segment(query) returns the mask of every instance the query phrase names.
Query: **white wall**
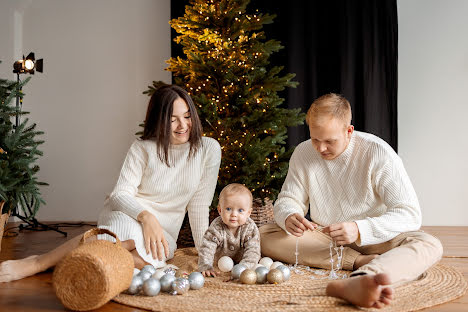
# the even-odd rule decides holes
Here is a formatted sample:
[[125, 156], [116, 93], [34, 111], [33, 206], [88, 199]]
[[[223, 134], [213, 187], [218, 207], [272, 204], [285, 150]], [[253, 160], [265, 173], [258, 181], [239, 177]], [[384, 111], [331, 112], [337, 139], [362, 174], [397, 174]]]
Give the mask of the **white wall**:
[[399, 153], [404, 162], [418, 194], [423, 212], [423, 225], [468, 225], [468, 43], [468, 0], [398, 0], [399, 26], [399, 82], [398, 108], [399, 122]]
[[170, 81], [170, 73], [165, 71], [165, 62], [170, 56], [170, 0], [0, 0], [0, 60], [0, 77], [16, 79], [12, 72], [12, 63], [24, 53], [35, 52], [37, 58], [44, 58], [44, 74], [36, 73], [25, 89], [24, 110], [31, 112], [30, 119], [37, 123], [39, 129], [45, 131], [44, 156], [39, 162], [41, 169], [39, 179], [51, 185], [41, 189], [47, 205], [40, 207], [38, 220], [77, 220], [95, 221], [106, 196], [113, 188], [127, 150], [134, 138], [139, 124], [144, 118], [148, 97], [142, 93], [153, 80]]

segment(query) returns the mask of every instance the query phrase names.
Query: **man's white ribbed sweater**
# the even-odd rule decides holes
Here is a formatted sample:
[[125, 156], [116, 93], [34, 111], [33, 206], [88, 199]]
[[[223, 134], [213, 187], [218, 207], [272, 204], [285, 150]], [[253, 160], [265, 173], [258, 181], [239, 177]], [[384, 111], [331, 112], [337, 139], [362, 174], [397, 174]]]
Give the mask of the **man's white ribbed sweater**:
[[355, 131], [345, 151], [334, 160], [323, 160], [312, 144], [310, 139], [297, 146], [290, 160], [289, 171], [274, 207], [275, 219], [279, 226], [285, 229], [285, 221], [288, 216], [297, 212], [304, 216], [310, 208], [310, 216], [313, 222], [324, 226], [347, 221], [355, 221], [359, 227], [360, 238], [357, 242], [358, 246], [382, 243], [391, 239], [403, 232], [418, 230], [421, 224], [421, 212], [416, 194], [400, 158], [386, 142], [371, 134]]
[[[203, 137], [201, 149], [192, 157], [188, 158], [190, 143], [178, 145], [170, 145], [169, 152], [170, 168], [157, 157], [156, 142], [149, 140], [136, 140], [129, 149], [117, 182], [107, 201], [98, 221], [99, 225], [115, 232], [121, 240], [133, 239], [140, 255], [148, 262], [153, 263], [152, 259], [146, 254], [140, 225], [135, 221], [139, 213], [146, 210], [154, 214], [165, 231], [172, 255], [175, 245], [186, 211], [188, 213], [196, 247], [200, 246], [204, 234], [209, 224], [209, 207], [212, 201], [217, 180], [221, 157], [221, 151], [219, 143], [214, 139]], [[127, 218], [119, 212], [132, 218]]]

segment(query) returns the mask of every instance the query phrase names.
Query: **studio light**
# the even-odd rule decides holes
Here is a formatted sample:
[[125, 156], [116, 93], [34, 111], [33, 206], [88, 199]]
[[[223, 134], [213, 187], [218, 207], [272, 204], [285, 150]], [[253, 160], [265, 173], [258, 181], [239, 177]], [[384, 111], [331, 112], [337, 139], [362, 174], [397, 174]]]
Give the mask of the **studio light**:
[[42, 72], [43, 72], [43, 59], [35, 60], [35, 56], [33, 52], [30, 52], [26, 58], [23, 54], [23, 59], [16, 61], [13, 65], [13, 73], [21, 74], [25, 73], [34, 74], [35, 71]]

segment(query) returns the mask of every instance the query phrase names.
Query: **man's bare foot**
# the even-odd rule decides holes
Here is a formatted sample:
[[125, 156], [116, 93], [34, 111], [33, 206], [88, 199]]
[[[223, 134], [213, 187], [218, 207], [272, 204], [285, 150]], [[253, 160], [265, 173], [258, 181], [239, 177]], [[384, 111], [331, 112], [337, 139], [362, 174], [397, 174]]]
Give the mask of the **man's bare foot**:
[[353, 270], [356, 270], [362, 266], [369, 263], [370, 262], [378, 256], [377, 254], [373, 254], [371, 255], [359, 255], [356, 259], [353, 265]]
[[389, 287], [383, 287], [386, 285], [390, 285], [390, 279], [388, 275], [384, 273], [373, 275], [363, 275], [345, 279], [333, 281], [328, 284], [326, 290], [327, 295], [343, 299], [358, 306], [369, 308], [381, 308], [389, 304], [393, 298], [393, 289]]
[[21, 279], [35, 274], [44, 271], [40, 267], [37, 260], [38, 256], [34, 255], [32, 256], [18, 260], [10, 260], [0, 263], [0, 282], [8, 282]]

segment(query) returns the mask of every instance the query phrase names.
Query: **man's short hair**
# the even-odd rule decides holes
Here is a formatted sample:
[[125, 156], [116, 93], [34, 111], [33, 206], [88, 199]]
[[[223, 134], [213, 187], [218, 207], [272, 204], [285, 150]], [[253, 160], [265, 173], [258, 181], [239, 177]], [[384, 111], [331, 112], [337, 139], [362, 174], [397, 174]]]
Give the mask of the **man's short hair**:
[[251, 204], [253, 200], [253, 197], [251, 192], [245, 185], [237, 183], [231, 183], [224, 187], [221, 192], [219, 196], [219, 202], [220, 206], [225, 197], [229, 196], [230, 195], [242, 193], [246, 194], [250, 199]]
[[345, 124], [347, 126], [351, 124], [352, 115], [351, 108], [349, 101], [343, 96], [338, 94], [333, 93], [329, 93], [322, 96], [316, 99], [311, 105], [307, 113], [306, 121], [308, 125], [314, 124], [319, 118], [326, 116], [330, 116], [334, 118], [342, 120]]

